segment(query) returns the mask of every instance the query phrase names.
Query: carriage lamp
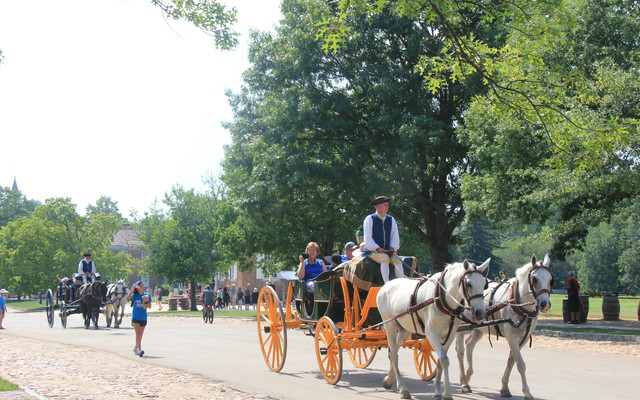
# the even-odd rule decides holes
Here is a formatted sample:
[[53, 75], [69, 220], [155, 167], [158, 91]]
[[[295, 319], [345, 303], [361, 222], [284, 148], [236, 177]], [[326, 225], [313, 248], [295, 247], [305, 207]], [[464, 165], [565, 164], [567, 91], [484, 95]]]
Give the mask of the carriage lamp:
[[364, 241], [364, 233], [362, 229], [363, 228], [358, 228], [358, 229], [355, 233], [356, 242], [358, 245]]

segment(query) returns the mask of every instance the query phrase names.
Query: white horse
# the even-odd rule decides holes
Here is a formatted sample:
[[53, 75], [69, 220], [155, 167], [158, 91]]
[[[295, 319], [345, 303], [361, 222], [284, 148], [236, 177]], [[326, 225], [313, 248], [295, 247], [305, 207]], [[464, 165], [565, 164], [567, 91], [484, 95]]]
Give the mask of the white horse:
[[[508, 385], [510, 374], [515, 363], [521, 376], [523, 392], [526, 400], [533, 400], [526, 379], [526, 366], [521, 353], [521, 349], [530, 338], [531, 334], [536, 329], [538, 311], [547, 312], [551, 306], [550, 299], [550, 292], [553, 285], [553, 278], [549, 269], [550, 261], [549, 254], [545, 255], [544, 262], [537, 261], [534, 253], [530, 263], [523, 266], [516, 271], [516, 276], [507, 281], [497, 282], [492, 282], [485, 291], [485, 302], [488, 320], [503, 319], [508, 319], [512, 322], [494, 326], [496, 334], [505, 337], [510, 347], [510, 352], [505, 370], [502, 379], [501, 397], [512, 397]], [[457, 334], [456, 348], [460, 369], [460, 380], [463, 392], [470, 393], [471, 389], [468, 383], [473, 373], [472, 356], [474, 348], [484, 333], [484, 329], [474, 329], [472, 333], [466, 340], [467, 364], [466, 375], [464, 369], [464, 360], [465, 344], [463, 332]], [[492, 328], [488, 326], [489, 335]]]
[[[466, 303], [474, 320], [479, 321], [485, 318], [485, 307], [482, 296], [487, 281], [482, 274], [489, 264], [490, 258], [477, 268], [467, 261], [447, 265], [444, 271], [422, 279], [395, 279], [390, 281], [381, 288], [377, 296], [378, 309], [383, 319], [389, 348], [390, 368], [382, 384], [387, 389], [391, 388], [395, 376], [398, 390], [404, 399], [412, 398], [399, 372], [398, 363], [398, 351], [412, 333], [425, 335], [439, 356], [437, 373], [434, 386], [436, 399], [452, 399], [448, 370], [449, 362], [447, 351], [453, 340], [455, 332], [461, 321], [455, 317], [465, 310], [461, 303]], [[444, 391], [440, 378], [444, 371]]]
[[114, 321], [114, 327], [118, 329], [122, 321], [126, 304], [127, 304], [126, 291], [126, 287], [123, 279], [119, 279], [117, 283], [108, 285], [107, 290], [107, 298], [108, 300], [104, 310], [107, 327], [111, 326], [112, 317]]

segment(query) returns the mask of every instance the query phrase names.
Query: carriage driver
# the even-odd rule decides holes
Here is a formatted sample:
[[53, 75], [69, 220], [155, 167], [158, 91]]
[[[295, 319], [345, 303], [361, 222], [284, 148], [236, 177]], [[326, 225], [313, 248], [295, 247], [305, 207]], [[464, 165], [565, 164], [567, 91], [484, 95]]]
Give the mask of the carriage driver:
[[399, 247], [399, 238], [398, 227], [395, 219], [391, 215], [387, 214], [389, 207], [390, 198], [385, 196], [379, 196], [369, 204], [376, 208], [376, 212], [367, 216], [363, 223], [364, 238], [365, 248], [362, 255], [370, 258], [380, 264], [381, 274], [385, 284], [389, 281], [389, 261], [393, 262], [395, 266], [395, 271], [396, 277], [404, 277], [402, 262], [399, 258], [394, 256]]
[[95, 281], [95, 276], [96, 272], [95, 263], [91, 259], [91, 254], [87, 252], [83, 254], [84, 259], [81, 260], [78, 265], [78, 274], [82, 276], [83, 284], [87, 284], [87, 275], [91, 275], [92, 284]]

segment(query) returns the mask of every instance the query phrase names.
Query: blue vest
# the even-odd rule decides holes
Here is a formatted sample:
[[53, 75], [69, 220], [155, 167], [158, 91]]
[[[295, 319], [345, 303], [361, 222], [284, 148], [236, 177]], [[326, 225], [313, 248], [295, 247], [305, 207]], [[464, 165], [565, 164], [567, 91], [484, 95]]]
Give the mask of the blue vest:
[[372, 228], [372, 237], [376, 244], [380, 247], [386, 250], [390, 250], [390, 246], [392, 223], [393, 218], [388, 213], [384, 221], [384, 222], [378, 217], [376, 213], [371, 214], [373, 223]]
[[304, 260], [305, 266], [305, 274], [304, 281], [308, 282], [310, 280], [316, 278], [319, 274], [323, 272], [321, 261], [318, 259], [316, 259], [316, 263], [312, 264], [308, 264], [308, 260]]
[[82, 261], [83, 266], [82, 268], [84, 273], [90, 273], [92, 269], [91, 267], [92, 261], [91, 259], [88, 263], [84, 258]]

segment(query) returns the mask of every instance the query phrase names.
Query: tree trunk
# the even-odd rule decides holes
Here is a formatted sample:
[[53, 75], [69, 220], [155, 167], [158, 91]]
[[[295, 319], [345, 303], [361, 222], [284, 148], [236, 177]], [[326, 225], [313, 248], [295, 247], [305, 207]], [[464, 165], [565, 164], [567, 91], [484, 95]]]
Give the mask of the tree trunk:
[[190, 281], [190, 302], [191, 304], [190, 311], [198, 311], [196, 301], [196, 297], [197, 283], [193, 281]]
[[431, 274], [443, 271], [446, 264], [454, 262], [453, 261], [452, 255], [449, 253], [447, 245], [436, 244], [428, 246], [430, 250], [431, 254], [432, 264]]

